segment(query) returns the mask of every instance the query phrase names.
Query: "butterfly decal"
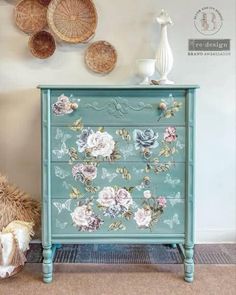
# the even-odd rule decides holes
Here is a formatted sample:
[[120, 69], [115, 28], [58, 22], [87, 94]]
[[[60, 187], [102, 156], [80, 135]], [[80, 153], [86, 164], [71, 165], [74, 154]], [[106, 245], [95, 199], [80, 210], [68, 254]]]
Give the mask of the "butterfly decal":
[[65, 229], [68, 224], [68, 222], [60, 222], [57, 218], [56, 220], [56, 228], [58, 228], [62, 230], [63, 229]]
[[55, 176], [61, 179], [64, 179], [70, 175], [70, 173], [58, 166], [54, 166], [54, 168]]
[[166, 98], [161, 100], [161, 101], [165, 102], [168, 106], [174, 103], [175, 101], [175, 99], [172, 94], [168, 94], [170, 95]]
[[183, 203], [184, 202], [182, 198], [181, 200], [181, 196], [180, 192], [177, 192], [175, 195], [170, 197], [169, 201], [172, 206], [173, 206], [179, 203]]
[[116, 173], [109, 173], [106, 168], [103, 167], [102, 170], [102, 174], [101, 178], [104, 179], [108, 179], [109, 182], [112, 182], [113, 179], [119, 175]]
[[120, 152], [122, 153], [124, 159], [126, 160], [129, 156], [133, 155], [133, 153], [134, 149], [132, 145], [127, 145], [127, 146], [120, 148]]
[[175, 225], [179, 225], [180, 223], [179, 218], [177, 212], [176, 215], [175, 213], [171, 219], [168, 219], [164, 220], [164, 223], [168, 225], [172, 230], [174, 226]]
[[177, 140], [176, 145], [177, 148], [182, 149], [186, 146], [183, 144], [178, 140]]
[[57, 128], [56, 131], [55, 139], [57, 140], [61, 140], [62, 143], [64, 143], [73, 136], [69, 135], [71, 134], [64, 134], [62, 130], [59, 128]]
[[62, 211], [63, 210], [71, 211], [70, 207], [71, 205], [71, 199], [66, 200], [64, 203], [57, 202], [53, 202], [53, 205], [57, 208], [58, 212], [59, 215]]
[[62, 184], [63, 187], [68, 190], [70, 189], [70, 185], [65, 181], [63, 181]]
[[134, 173], [138, 175], [142, 174], [143, 172], [144, 174], [144, 169], [138, 169], [135, 167], [134, 166], [133, 171]]
[[174, 178], [171, 177], [169, 173], [167, 174], [166, 175], [166, 176], [164, 180], [164, 183], [168, 183], [169, 184], [174, 188], [176, 185], [180, 184], [180, 179]]
[[58, 159], [62, 159], [63, 157], [69, 153], [69, 150], [66, 145], [65, 142], [63, 142], [60, 149], [56, 149], [52, 151], [53, 153]]
[[145, 188], [145, 184], [143, 182], [139, 185], [135, 186], [135, 188], [139, 191], [143, 190]]

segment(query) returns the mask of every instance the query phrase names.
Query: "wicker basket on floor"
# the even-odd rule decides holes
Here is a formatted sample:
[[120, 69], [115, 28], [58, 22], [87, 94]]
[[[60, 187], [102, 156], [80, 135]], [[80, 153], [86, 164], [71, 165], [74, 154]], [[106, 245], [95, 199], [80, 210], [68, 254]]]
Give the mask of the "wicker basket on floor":
[[30, 34], [38, 31], [43, 29], [47, 24], [47, 7], [46, 7], [41, 4], [36, 0], [22, 0], [16, 5], [15, 10], [15, 20], [16, 24], [23, 32], [28, 33]]
[[90, 38], [94, 36], [97, 25], [97, 14], [95, 6], [91, 0], [52, 0], [49, 5], [47, 15], [48, 24], [50, 28], [57, 37], [61, 40], [65, 42], [72, 43], [78, 43], [87, 42]]
[[51, 56], [54, 52], [56, 48], [56, 46], [55, 41], [53, 37], [49, 32], [45, 31], [41, 31], [32, 35], [29, 40], [29, 48], [32, 54], [36, 57], [41, 59], [45, 59]]

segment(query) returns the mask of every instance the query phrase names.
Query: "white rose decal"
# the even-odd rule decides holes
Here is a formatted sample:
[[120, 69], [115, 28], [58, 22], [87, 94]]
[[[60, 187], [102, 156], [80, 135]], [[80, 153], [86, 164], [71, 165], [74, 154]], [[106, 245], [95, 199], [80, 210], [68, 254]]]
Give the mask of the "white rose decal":
[[73, 213], [71, 213], [71, 216], [74, 223], [75, 224], [80, 227], [83, 226], [88, 226], [89, 224], [89, 220], [91, 216], [92, 212], [89, 210], [88, 209], [86, 205], [84, 205], [76, 207]]
[[103, 214], [112, 218], [114, 218], [118, 216], [128, 218], [130, 217], [130, 208], [133, 203], [133, 201], [132, 197], [130, 193], [127, 189], [123, 188], [121, 188], [105, 187], [99, 192], [99, 196], [97, 200], [99, 204], [99, 208], [103, 210]]
[[152, 219], [152, 215], [151, 210], [147, 210], [143, 208], [139, 209], [136, 211], [134, 215], [134, 219], [139, 227], [142, 228], [148, 228], [150, 225]]
[[104, 157], [110, 157], [113, 152], [115, 147], [115, 143], [112, 136], [106, 132], [102, 132], [98, 131], [97, 132], [90, 134], [87, 139], [87, 148], [91, 150], [91, 155], [95, 157], [101, 156]]
[[120, 205], [128, 209], [133, 202], [132, 198], [130, 194], [127, 190], [123, 188], [119, 188], [116, 193], [116, 202]]
[[145, 199], [147, 199], [151, 198], [152, 195], [151, 194], [150, 190], [145, 190], [143, 193]]
[[87, 203], [79, 205], [81, 204], [79, 204], [71, 214], [74, 226], [76, 226], [77, 227], [79, 231], [86, 231], [91, 232], [95, 231], [99, 229], [103, 222], [98, 216], [94, 214], [94, 213], [91, 209], [91, 204]]
[[75, 180], [78, 180], [82, 182], [83, 183], [85, 182], [94, 180], [97, 176], [97, 167], [93, 164], [88, 164], [78, 163], [72, 167], [72, 174]]
[[101, 206], [105, 207], [109, 207], [115, 205], [116, 201], [115, 200], [115, 190], [111, 187], [104, 187], [99, 193], [97, 201]]

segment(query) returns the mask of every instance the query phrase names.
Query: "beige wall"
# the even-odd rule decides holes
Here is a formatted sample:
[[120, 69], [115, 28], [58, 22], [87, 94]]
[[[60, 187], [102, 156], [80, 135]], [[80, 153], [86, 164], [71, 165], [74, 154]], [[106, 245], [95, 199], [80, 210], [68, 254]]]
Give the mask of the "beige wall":
[[[162, 7], [167, 9], [176, 24], [169, 31], [170, 41], [173, 48], [175, 62], [173, 71], [170, 78], [174, 79], [177, 83], [196, 83], [202, 85], [198, 95], [197, 110], [197, 133], [196, 230], [198, 242], [231, 241], [235, 240], [236, 223], [235, 214], [235, 102], [235, 0], [222, 1], [218, 0], [199, 1], [191, 0], [98, 0], [94, 1], [97, 7], [99, 18], [98, 28], [94, 40], [106, 39], [116, 46], [119, 57], [116, 69], [109, 75], [100, 77], [88, 71], [83, 63], [83, 56], [86, 46], [82, 45], [71, 46], [59, 44], [55, 55], [48, 60], [43, 61], [33, 58], [28, 51], [27, 46], [28, 37], [14, 26], [13, 16], [14, 0], [0, 0], [0, 171], [8, 175], [9, 179], [36, 197], [40, 199], [40, 115], [39, 92], [35, 87], [39, 84], [126, 84], [135, 83], [140, 79], [136, 77], [135, 62], [137, 58], [153, 58], [158, 44], [159, 29], [154, 19]], [[232, 56], [218, 57], [187, 57], [187, 42], [189, 38], [203, 38], [193, 27], [193, 16], [198, 9], [207, 5], [212, 5], [220, 10], [224, 18], [223, 27], [214, 38], [230, 38], [232, 43]]]

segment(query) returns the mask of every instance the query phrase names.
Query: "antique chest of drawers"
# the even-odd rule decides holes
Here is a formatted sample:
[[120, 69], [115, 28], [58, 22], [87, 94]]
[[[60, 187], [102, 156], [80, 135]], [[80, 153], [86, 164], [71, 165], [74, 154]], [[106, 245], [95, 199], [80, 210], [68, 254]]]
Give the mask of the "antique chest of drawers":
[[178, 245], [178, 249], [183, 253], [185, 280], [189, 282], [193, 281], [194, 265], [193, 258], [194, 236], [194, 106], [196, 86], [94, 86], [40, 86], [41, 92], [42, 120], [42, 220], [43, 272], [44, 282], [52, 282], [53, 258], [57, 245], [65, 243], [153, 243]]

